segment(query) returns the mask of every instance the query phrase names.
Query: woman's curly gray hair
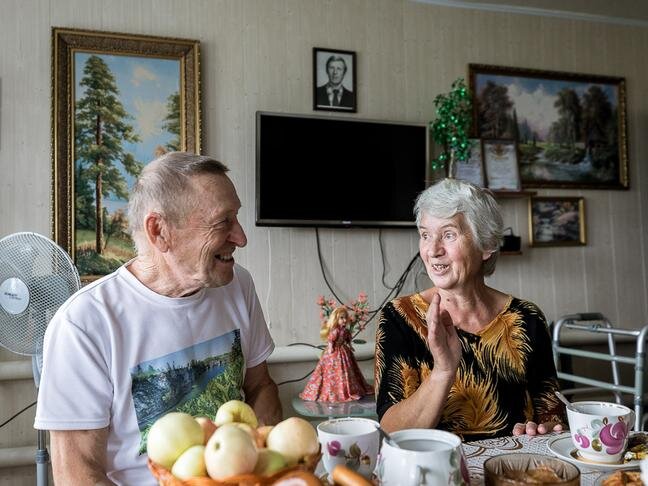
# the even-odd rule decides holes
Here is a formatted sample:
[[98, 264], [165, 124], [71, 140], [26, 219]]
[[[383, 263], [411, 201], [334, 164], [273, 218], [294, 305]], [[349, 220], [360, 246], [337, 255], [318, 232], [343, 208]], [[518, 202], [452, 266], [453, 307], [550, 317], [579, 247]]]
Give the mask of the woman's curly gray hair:
[[498, 203], [489, 191], [478, 187], [470, 183], [454, 179], [443, 179], [425, 190], [417, 197], [414, 210], [418, 227], [424, 214], [439, 218], [448, 219], [460, 213], [464, 215], [478, 249], [483, 252], [490, 252], [492, 256], [483, 262], [482, 269], [483, 276], [489, 276], [494, 272], [503, 236], [503, 220]]

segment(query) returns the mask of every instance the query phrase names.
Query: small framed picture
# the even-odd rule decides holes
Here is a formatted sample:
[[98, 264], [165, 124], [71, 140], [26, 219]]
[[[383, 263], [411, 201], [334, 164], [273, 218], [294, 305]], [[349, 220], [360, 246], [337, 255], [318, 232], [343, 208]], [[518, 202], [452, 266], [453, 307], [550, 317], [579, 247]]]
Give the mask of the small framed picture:
[[520, 191], [521, 187], [518, 164], [517, 149], [517, 145], [515, 141], [511, 140], [501, 140], [485, 139], [483, 142], [483, 153], [487, 184], [488, 188], [495, 191]]
[[357, 112], [356, 79], [356, 53], [352, 51], [334, 50], [323, 48], [313, 48], [313, 110], [352, 112]]
[[574, 246], [586, 244], [584, 198], [580, 197], [531, 197], [529, 202], [530, 245], [535, 247], [558, 246]]
[[470, 153], [467, 160], [457, 160], [455, 166], [455, 178], [469, 182], [481, 187], [485, 187], [484, 169], [482, 151], [482, 144], [480, 139], [469, 139], [470, 149]]

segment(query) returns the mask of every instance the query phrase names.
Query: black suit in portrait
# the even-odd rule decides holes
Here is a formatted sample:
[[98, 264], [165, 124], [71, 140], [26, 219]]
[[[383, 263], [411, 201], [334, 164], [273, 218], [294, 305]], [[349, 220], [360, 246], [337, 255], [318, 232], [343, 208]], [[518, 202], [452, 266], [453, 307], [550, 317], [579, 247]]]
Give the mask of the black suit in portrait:
[[339, 104], [338, 106], [334, 106], [329, 99], [327, 89], [328, 83], [317, 88], [316, 93], [316, 103], [318, 107], [328, 107], [344, 109], [347, 108], [354, 108], [355, 104], [355, 94], [343, 86], [341, 87], [342, 91]]

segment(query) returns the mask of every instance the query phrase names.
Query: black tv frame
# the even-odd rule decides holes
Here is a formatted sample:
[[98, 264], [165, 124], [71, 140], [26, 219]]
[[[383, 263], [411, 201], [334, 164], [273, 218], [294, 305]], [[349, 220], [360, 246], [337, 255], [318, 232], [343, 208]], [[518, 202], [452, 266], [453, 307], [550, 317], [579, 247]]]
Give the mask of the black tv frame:
[[[393, 125], [403, 125], [428, 128], [428, 123], [392, 121], [388, 120], [364, 119], [354, 117], [324, 116], [261, 111], [256, 111], [255, 157], [255, 225], [271, 227], [311, 227], [350, 228], [416, 228], [413, 213], [411, 222], [382, 220], [378, 221], [374, 220], [367, 221], [361, 220], [348, 221], [316, 219], [312, 220], [304, 219], [278, 219], [260, 218], [260, 147], [261, 139], [260, 126], [261, 116], [265, 115], [285, 117], [341, 121], [355, 123], [353, 122], [375, 123]], [[429, 130], [425, 130], [425, 164], [423, 188], [427, 187], [430, 176], [429, 158], [430, 152], [430, 137]]]

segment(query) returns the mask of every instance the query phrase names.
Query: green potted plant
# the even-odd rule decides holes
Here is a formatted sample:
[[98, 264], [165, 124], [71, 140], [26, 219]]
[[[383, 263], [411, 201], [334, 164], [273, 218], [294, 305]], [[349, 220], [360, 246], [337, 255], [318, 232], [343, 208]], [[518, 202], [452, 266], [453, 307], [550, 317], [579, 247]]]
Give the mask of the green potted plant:
[[433, 140], [441, 148], [441, 152], [432, 162], [432, 170], [448, 168], [448, 177], [453, 178], [455, 174], [455, 161], [460, 160], [466, 160], [470, 154], [469, 136], [471, 123], [472, 109], [472, 104], [469, 91], [466, 86], [463, 78], [459, 78], [452, 83], [450, 92], [446, 94], [438, 94], [433, 101], [436, 109], [436, 119], [430, 124]]

